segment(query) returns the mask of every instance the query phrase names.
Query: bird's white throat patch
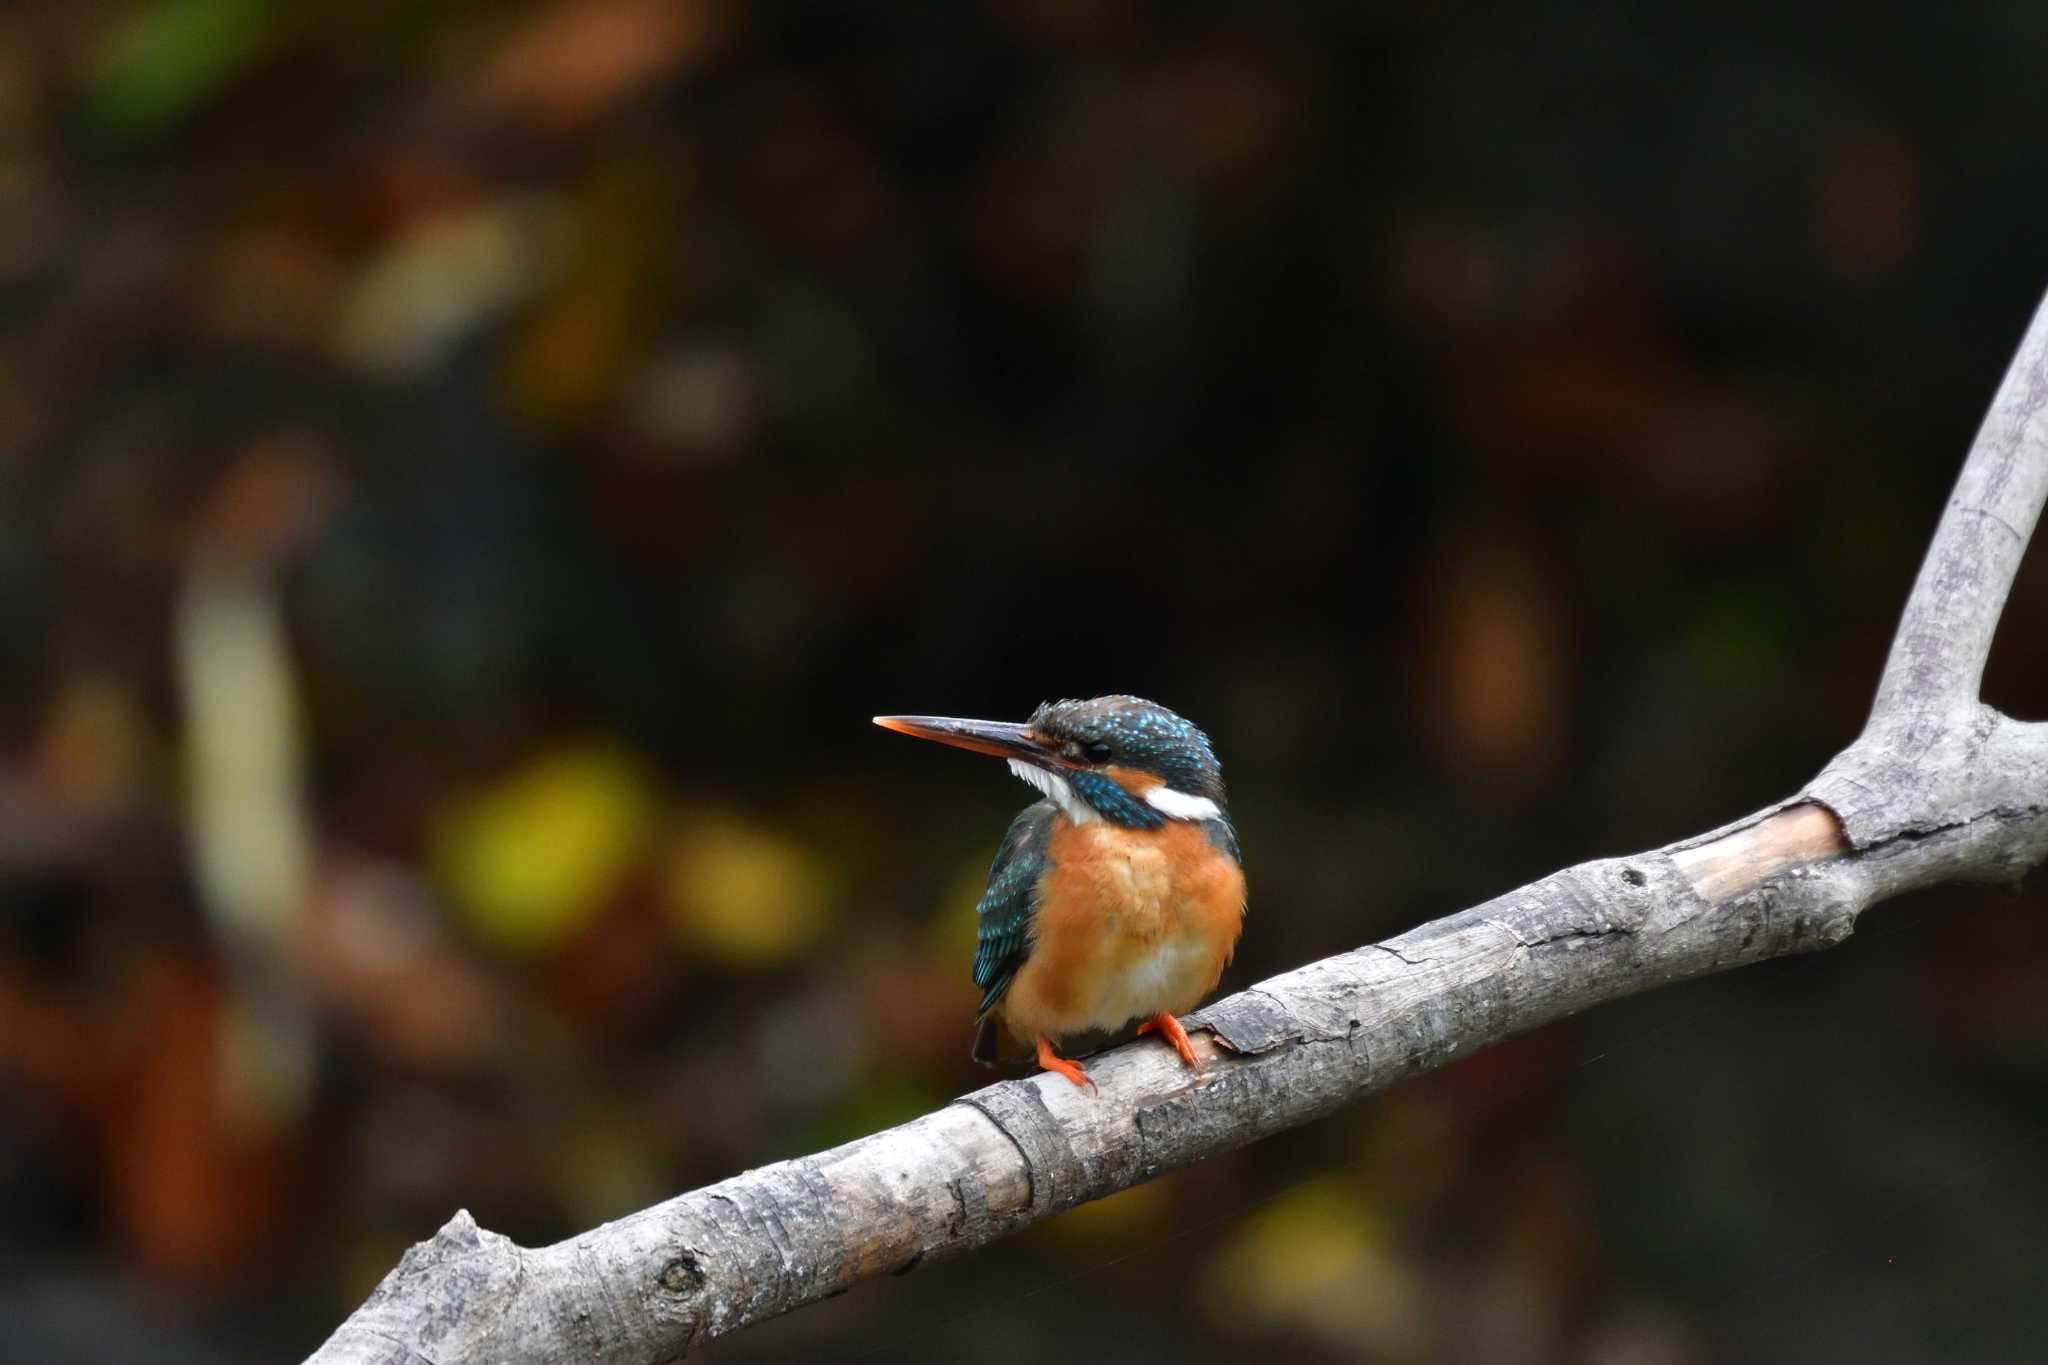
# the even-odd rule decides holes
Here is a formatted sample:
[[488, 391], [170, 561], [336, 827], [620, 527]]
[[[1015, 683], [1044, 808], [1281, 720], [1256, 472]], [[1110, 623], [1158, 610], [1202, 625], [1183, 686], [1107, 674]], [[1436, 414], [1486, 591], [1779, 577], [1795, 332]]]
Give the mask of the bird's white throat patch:
[[1100, 818], [1097, 812], [1078, 796], [1064, 776], [1033, 764], [1015, 758], [1006, 760], [1010, 769], [1015, 775], [1053, 801], [1073, 824], [1084, 824]]
[[[1008, 759], [1008, 766], [1015, 775], [1053, 801], [1074, 824], [1084, 824], [1100, 818], [1097, 812], [1075, 792], [1070, 782], [1061, 774], [1018, 759]], [[1161, 785], [1148, 790], [1143, 797], [1146, 803], [1170, 818], [1193, 821], [1213, 820], [1221, 815], [1220, 807], [1210, 798], [1183, 793]]]

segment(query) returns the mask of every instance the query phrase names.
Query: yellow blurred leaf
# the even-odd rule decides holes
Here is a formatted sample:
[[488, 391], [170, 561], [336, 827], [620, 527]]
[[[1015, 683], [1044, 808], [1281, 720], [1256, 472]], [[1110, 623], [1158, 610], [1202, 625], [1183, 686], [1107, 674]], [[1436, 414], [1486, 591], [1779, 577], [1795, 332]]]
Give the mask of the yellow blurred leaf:
[[827, 926], [831, 909], [826, 879], [816, 857], [802, 844], [781, 831], [731, 811], [714, 810], [695, 813], [680, 828], [667, 855], [663, 884], [668, 908], [680, 936], [696, 950], [729, 966], [743, 968], [773, 965], [808, 947]]
[[652, 322], [643, 295], [626, 279], [609, 277], [583, 280], [555, 296], [528, 321], [510, 358], [512, 394], [525, 415], [542, 424], [573, 421], [586, 416], [609, 398], [622, 373], [643, 347]]
[[1072, 1250], [1091, 1251], [1116, 1239], [1138, 1236], [1146, 1227], [1158, 1223], [1183, 1202], [1171, 1176], [1128, 1188], [1104, 1198], [1084, 1203], [1042, 1225], [1044, 1240], [1061, 1242]]
[[630, 757], [608, 744], [592, 744], [546, 754], [460, 811], [443, 831], [435, 862], [476, 934], [503, 950], [530, 952], [551, 948], [582, 925], [625, 874], [644, 844], [655, 798], [649, 779]]
[[531, 294], [558, 265], [564, 231], [562, 207], [540, 197], [518, 198], [436, 214], [411, 226], [359, 275], [342, 305], [334, 345], [343, 359], [379, 375], [397, 377], [419, 373], [439, 363], [462, 338]]
[[1373, 1207], [1354, 1185], [1339, 1177], [1325, 1176], [1308, 1181], [1250, 1215], [1205, 1270], [1203, 1303], [1217, 1322], [1252, 1332], [1274, 1324], [1311, 1331], [1333, 1342], [1387, 1353], [1412, 1354], [1419, 1345], [1428, 1320], [1418, 1284], [1390, 1251], [1383, 1226]]
[[148, 718], [134, 688], [124, 679], [111, 673], [87, 671], [68, 676], [55, 690], [39, 740], [39, 761], [51, 787], [71, 804], [94, 817], [104, 817], [136, 797], [143, 784], [152, 740]]
[[584, 176], [567, 205], [570, 245], [554, 288], [523, 320], [506, 363], [510, 397], [524, 415], [543, 426], [585, 419], [611, 399], [625, 378], [636, 370], [658, 329], [665, 292], [667, 251], [687, 196], [687, 182], [671, 165], [639, 156], [604, 162]]

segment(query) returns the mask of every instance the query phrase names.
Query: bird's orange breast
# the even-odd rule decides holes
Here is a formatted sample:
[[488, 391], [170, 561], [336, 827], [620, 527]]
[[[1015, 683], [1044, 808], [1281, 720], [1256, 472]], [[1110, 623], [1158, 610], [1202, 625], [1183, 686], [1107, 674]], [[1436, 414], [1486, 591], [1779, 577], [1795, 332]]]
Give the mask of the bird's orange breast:
[[1231, 955], [1242, 925], [1246, 883], [1237, 862], [1215, 846], [1197, 824], [1174, 820], [1154, 829], [1130, 829], [1104, 820], [1078, 824], [1059, 816], [1047, 847], [1049, 869], [1041, 883], [1031, 951], [999, 1007], [1010, 1030], [1026, 1037], [1114, 1029], [1157, 1012], [1183, 1013], [1213, 989]]

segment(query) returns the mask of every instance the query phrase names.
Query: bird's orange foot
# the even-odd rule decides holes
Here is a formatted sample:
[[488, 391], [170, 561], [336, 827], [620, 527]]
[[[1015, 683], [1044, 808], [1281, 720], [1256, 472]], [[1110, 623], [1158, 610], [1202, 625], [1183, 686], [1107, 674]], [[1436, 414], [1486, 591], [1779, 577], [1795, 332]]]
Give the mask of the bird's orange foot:
[[1078, 1063], [1060, 1057], [1054, 1052], [1052, 1043], [1047, 1036], [1040, 1034], [1037, 1038], [1037, 1060], [1043, 1069], [1062, 1075], [1076, 1086], [1096, 1090], [1095, 1084]]
[[1178, 1019], [1166, 1012], [1160, 1012], [1142, 1023], [1137, 1030], [1138, 1035], [1158, 1031], [1173, 1046], [1185, 1064], [1200, 1076], [1206, 1074], [1193, 1048], [1188, 1035]]

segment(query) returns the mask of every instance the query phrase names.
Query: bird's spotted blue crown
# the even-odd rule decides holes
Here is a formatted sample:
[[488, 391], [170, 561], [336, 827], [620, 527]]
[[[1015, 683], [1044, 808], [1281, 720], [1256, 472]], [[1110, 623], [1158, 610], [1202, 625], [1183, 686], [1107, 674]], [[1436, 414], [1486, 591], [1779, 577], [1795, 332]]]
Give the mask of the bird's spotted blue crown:
[[1172, 790], [1222, 803], [1226, 799], [1221, 770], [1207, 735], [1190, 721], [1154, 702], [1124, 694], [1084, 700], [1064, 700], [1042, 704], [1031, 717], [1030, 728], [1048, 739], [1082, 745], [1107, 744], [1117, 764], [1156, 774]]

